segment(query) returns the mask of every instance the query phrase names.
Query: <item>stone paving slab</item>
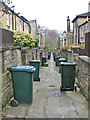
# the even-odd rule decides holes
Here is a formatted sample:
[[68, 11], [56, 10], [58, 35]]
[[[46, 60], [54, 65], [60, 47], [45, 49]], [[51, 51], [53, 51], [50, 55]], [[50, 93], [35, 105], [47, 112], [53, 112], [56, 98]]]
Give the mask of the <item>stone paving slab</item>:
[[62, 93], [60, 92], [61, 76], [59, 73], [58, 67], [55, 67], [55, 64], [53, 60], [53, 59], [52, 55], [51, 58], [48, 62], [48, 67], [41, 67], [40, 72], [40, 82], [33, 82], [33, 101], [32, 105], [30, 105], [22, 104], [17, 107], [15, 107], [7, 106], [7, 109], [3, 111], [3, 118], [15, 118], [13, 117], [20, 118], [88, 118], [88, 103], [84, 97], [81, 93], [79, 89], [78, 90], [77, 92], [73, 91], [63, 92]]

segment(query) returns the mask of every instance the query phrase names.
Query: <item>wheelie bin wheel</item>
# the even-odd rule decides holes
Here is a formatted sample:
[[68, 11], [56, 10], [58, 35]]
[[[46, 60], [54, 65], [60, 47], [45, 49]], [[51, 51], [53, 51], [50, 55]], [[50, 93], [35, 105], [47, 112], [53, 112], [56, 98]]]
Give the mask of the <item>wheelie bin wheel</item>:
[[18, 101], [14, 99], [13, 101], [12, 99], [10, 103], [12, 107], [17, 107], [18, 105]]

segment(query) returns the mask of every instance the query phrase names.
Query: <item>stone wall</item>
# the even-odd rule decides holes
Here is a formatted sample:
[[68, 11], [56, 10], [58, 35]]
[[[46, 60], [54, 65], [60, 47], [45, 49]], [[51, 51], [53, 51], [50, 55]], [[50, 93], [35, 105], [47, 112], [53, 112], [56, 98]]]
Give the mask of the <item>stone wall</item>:
[[75, 81], [80, 88], [81, 91], [87, 100], [88, 100], [88, 93], [90, 88], [90, 84], [89, 86], [90, 82], [90, 57], [86, 56], [79, 56], [78, 52], [77, 54], [74, 53], [73, 55], [73, 52], [69, 51], [67, 51], [67, 62], [75, 62], [76, 63], [75, 78], [76, 78]]
[[8, 70], [7, 72], [7, 67], [19, 65], [27, 65], [30, 63], [27, 61], [34, 59], [32, 58], [39, 60], [40, 60], [40, 50], [38, 48], [32, 49], [25, 47], [27, 48], [19, 47], [6, 47], [8, 48], [4, 48], [0, 50], [0, 56], [2, 59], [2, 64], [0, 64], [0, 67], [2, 67], [2, 71], [0, 71], [2, 74], [1, 76], [0, 74], [0, 78], [2, 77], [2, 80], [0, 79], [0, 89], [2, 89], [2, 107], [4, 107], [9, 101], [12, 97], [13, 95], [12, 81], [10, 72]]
[[85, 52], [86, 56], [90, 57], [90, 32], [89, 32], [85, 34]]
[[1, 116], [2, 104], [2, 53], [0, 53], [0, 114]]
[[0, 47], [7, 47], [5, 46], [9, 47], [7, 46], [13, 46], [13, 41], [14, 43], [13, 36], [13, 32], [10, 31], [2, 28], [0, 28]]
[[29, 65], [29, 62], [27, 61], [32, 60], [40, 60], [40, 50], [37, 48], [31, 49], [27, 47], [23, 48], [22, 49], [22, 54], [21, 52], [22, 58], [22, 64], [25, 65]]
[[90, 87], [89, 83], [90, 85], [90, 57], [86, 56], [79, 56], [79, 54], [72, 54], [72, 52], [68, 51], [67, 54], [67, 61], [70, 62], [75, 62], [76, 63], [75, 78], [76, 78], [75, 81], [79, 87], [81, 91], [87, 100], [88, 100], [88, 94]]
[[78, 74], [78, 78], [77, 83], [81, 90], [86, 99], [88, 100], [88, 95], [89, 89], [90, 85], [89, 87], [90, 81], [90, 57], [84, 56], [79, 56], [78, 65], [78, 70], [79, 68]]
[[12, 82], [10, 72], [7, 71], [7, 67], [18, 65], [22, 65], [21, 54], [21, 48], [19, 47], [13, 47], [11, 48], [5, 48], [0, 51], [0, 54], [2, 54], [2, 106], [4, 107], [8, 102], [13, 95], [12, 84]]

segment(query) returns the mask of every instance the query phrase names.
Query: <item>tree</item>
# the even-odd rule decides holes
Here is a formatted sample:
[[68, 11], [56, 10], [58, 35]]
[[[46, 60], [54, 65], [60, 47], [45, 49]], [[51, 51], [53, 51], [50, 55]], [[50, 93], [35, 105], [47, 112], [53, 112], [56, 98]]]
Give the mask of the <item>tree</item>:
[[51, 50], [50, 49], [50, 45], [47, 41], [47, 38], [45, 36], [45, 45], [44, 49], [47, 51]]

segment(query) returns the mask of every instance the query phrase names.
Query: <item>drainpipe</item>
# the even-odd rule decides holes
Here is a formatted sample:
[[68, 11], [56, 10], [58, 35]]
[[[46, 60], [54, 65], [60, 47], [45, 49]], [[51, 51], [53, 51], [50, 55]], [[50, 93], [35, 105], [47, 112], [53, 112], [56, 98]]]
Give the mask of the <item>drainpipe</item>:
[[80, 27], [78, 27], [78, 44], [80, 44]]
[[[90, 21], [88, 21], [88, 32], [90, 32]], [[88, 12], [90, 12], [90, 2], [89, 0], [88, 7]]]

